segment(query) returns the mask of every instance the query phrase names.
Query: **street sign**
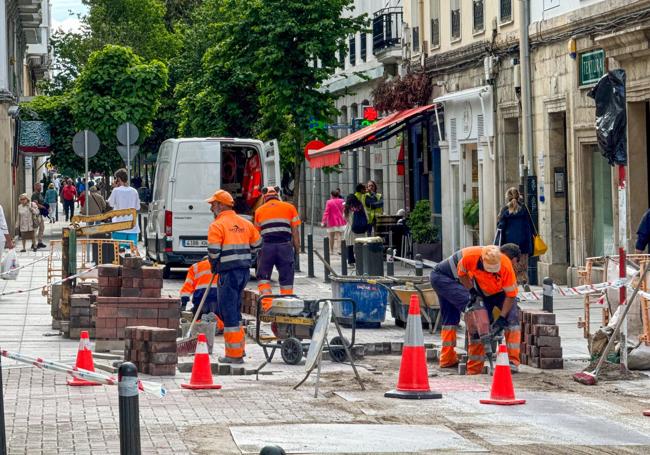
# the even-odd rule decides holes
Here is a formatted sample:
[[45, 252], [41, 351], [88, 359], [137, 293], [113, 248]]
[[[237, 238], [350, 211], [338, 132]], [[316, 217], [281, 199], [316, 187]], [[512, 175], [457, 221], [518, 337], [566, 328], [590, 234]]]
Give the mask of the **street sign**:
[[[78, 131], [73, 138], [72, 144], [74, 153], [81, 158], [92, 158], [98, 153], [100, 146], [100, 140], [94, 132], [89, 130]], [[87, 150], [87, 157], [86, 154], [86, 148]]]
[[134, 145], [128, 146], [121, 146], [117, 145], [117, 150], [124, 162], [128, 165], [132, 161], [139, 151], [139, 146]]
[[579, 54], [579, 85], [582, 86], [589, 85], [597, 83], [602, 76], [606, 73], [605, 62], [605, 52], [601, 49], [590, 51]]
[[117, 130], [116, 135], [119, 142], [123, 145], [132, 145], [136, 143], [138, 139], [139, 135], [139, 130], [132, 122], [127, 122], [120, 125]]

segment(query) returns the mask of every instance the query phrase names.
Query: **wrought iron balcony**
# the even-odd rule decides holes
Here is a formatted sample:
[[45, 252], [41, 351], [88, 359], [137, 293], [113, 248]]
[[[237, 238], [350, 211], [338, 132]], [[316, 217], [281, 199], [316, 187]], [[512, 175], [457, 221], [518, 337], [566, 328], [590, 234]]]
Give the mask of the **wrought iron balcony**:
[[403, 18], [403, 11], [401, 7], [385, 8], [374, 13], [373, 20], [373, 52], [381, 62], [382, 60], [382, 54], [390, 53], [392, 58], [392, 53], [396, 53], [401, 56], [401, 41]]

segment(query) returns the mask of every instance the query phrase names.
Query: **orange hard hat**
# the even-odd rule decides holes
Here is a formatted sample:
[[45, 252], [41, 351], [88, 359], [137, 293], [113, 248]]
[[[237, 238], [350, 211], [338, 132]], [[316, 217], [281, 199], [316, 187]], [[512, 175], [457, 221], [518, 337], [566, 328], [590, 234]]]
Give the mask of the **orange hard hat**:
[[220, 189], [215, 192], [210, 198], [205, 201], [209, 203], [216, 202], [221, 203], [230, 207], [234, 207], [234, 200], [231, 194], [224, 190]]
[[487, 246], [483, 247], [481, 256], [483, 264], [485, 270], [491, 273], [498, 273], [500, 269], [501, 263], [501, 253], [499, 247], [492, 245]]

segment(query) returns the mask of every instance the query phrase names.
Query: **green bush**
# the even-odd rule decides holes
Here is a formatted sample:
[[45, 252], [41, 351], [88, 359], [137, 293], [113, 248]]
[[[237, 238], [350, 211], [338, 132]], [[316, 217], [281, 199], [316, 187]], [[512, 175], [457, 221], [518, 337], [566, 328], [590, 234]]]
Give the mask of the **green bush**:
[[463, 216], [464, 224], [473, 228], [477, 227], [479, 223], [479, 201], [475, 199], [469, 199], [465, 201], [463, 208]]
[[431, 244], [439, 241], [438, 231], [438, 227], [432, 223], [431, 212], [428, 200], [421, 200], [416, 203], [415, 209], [410, 214], [407, 221], [407, 226], [409, 227], [413, 241], [420, 244]]

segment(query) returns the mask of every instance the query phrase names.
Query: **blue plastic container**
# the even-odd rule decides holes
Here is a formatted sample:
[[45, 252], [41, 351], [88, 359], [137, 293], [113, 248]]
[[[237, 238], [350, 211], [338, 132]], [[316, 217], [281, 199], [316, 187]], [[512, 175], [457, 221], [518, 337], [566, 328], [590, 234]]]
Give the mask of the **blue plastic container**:
[[[386, 309], [388, 302], [388, 291], [385, 287], [378, 284], [370, 284], [363, 280], [356, 280], [353, 278], [346, 278], [342, 280], [332, 277], [332, 292], [333, 298], [349, 298], [355, 301], [357, 306], [356, 324], [358, 328], [379, 328], [381, 323], [385, 321]], [[352, 316], [352, 307], [351, 303], [345, 302], [334, 302], [334, 314], [342, 325], [351, 326]]]

